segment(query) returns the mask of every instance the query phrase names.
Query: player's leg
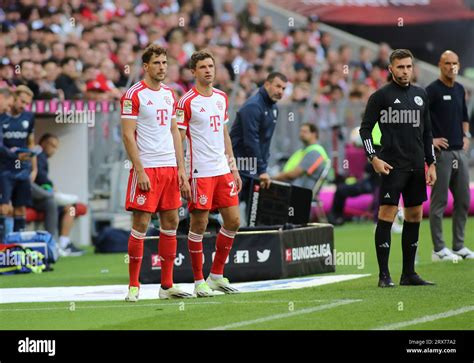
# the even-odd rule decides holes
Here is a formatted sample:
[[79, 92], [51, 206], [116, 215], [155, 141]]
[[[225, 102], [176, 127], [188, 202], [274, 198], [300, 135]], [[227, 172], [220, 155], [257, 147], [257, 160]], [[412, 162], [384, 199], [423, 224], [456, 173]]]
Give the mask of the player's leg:
[[13, 213], [14, 223], [13, 230], [16, 232], [20, 232], [25, 230], [26, 226], [26, 206], [31, 205], [32, 201], [31, 186], [30, 182], [29, 175], [26, 176], [19, 179], [16, 179], [13, 187], [12, 196]]
[[431, 188], [429, 218], [432, 242], [434, 247], [432, 258], [433, 261], [452, 261], [456, 257], [446, 246], [443, 237], [442, 224], [444, 213], [448, 200], [448, 190], [451, 177], [453, 164], [452, 161], [451, 151], [442, 151], [437, 158], [436, 170], [437, 178], [436, 182]]
[[176, 256], [177, 242], [176, 233], [179, 221], [177, 209], [160, 211], [160, 238], [158, 246], [158, 250], [161, 261], [161, 284], [159, 294], [160, 299], [183, 298], [191, 298], [194, 296], [180, 289], [179, 286], [173, 284], [173, 273], [174, 261]]
[[137, 173], [132, 169], [130, 173], [127, 190], [125, 207], [127, 211], [132, 211], [132, 228], [128, 243], [129, 269], [129, 293], [125, 299], [126, 301], [135, 302], [138, 300], [139, 286], [139, 276], [143, 255], [144, 245], [144, 241], [149, 223], [151, 219], [151, 214], [157, 209], [157, 197], [154, 193], [154, 188], [156, 180], [155, 175], [154, 168], [144, 168], [149, 178], [151, 186], [150, 190], [146, 192], [140, 189], [137, 182]]
[[454, 203], [454, 207], [452, 219], [453, 229], [453, 252], [460, 257], [467, 259], [474, 259], [474, 253], [466, 247], [464, 246], [465, 230], [470, 202], [468, 155], [464, 150], [454, 151], [455, 152], [457, 164], [452, 167], [456, 166], [451, 178], [450, 189], [453, 195]]
[[233, 206], [219, 209], [223, 219], [223, 224], [216, 238], [216, 251], [210, 273], [207, 283], [211, 289], [229, 294], [238, 292], [238, 290], [231, 286], [227, 278], [224, 278], [224, 269], [226, 261], [229, 255], [236, 235], [240, 225], [240, 212], [238, 204], [237, 206]]
[[126, 298], [125, 301], [136, 302], [138, 299], [138, 294], [140, 285], [139, 278], [140, 270], [143, 256], [144, 244], [144, 240], [151, 217], [151, 213], [146, 211], [134, 210], [132, 220], [132, 228], [128, 242], [129, 273], [129, 293]]
[[179, 220], [178, 217], [178, 212], [176, 208], [175, 210], [160, 211], [160, 238], [158, 246], [158, 251], [161, 261], [161, 287], [167, 289], [171, 288], [173, 285], [173, 272], [174, 260], [176, 256], [177, 241], [176, 236], [176, 232]]
[[13, 211], [11, 205], [11, 199], [13, 186], [11, 180], [9, 172], [0, 172], [0, 242], [3, 242], [5, 237], [9, 233], [13, 232]]
[[181, 197], [179, 189], [178, 173], [176, 167], [162, 167], [156, 169], [157, 182], [155, 186], [158, 197], [157, 211], [160, 213], [160, 237], [158, 245], [158, 251], [161, 262], [161, 284], [159, 294], [159, 299], [184, 298], [189, 298], [194, 296], [181, 290], [178, 286], [173, 284], [173, 275], [174, 261], [176, 256], [177, 242], [176, 234], [179, 222], [178, 209], [181, 205]]
[[203, 254], [202, 239], [207, 227], [208, 221], [209, 210], [203, 210], [195, 209], [191, 212], [190, 219], [190, 229], [188, 237], [188, 247], [190, 254], [193, 271], [194, 278], [196, 285], [200, 283], [204, 282], [203, 267]]
[[234, 239], [240, 225], [240, 212], [238, 206], [230, 206], [232, 207], [222, 208], [218, 211], [221, 213], [223, 220], [223, 224], [216, 238], [216, 252], [211, 269], [211, 278], [215, 280], [223, 277], [224, 266], [232, 247]]
[[235, 293], [239, 291], [231, 286], [228, 280], [223, 276], [225, 263], [230, 253], [235, 236], [240, 226], [240, 221], [239, 200], [236, 192], [234, 176], [230, 173], [216, 177], [216, 181], [212, 209], [218, 209], [222, 216], [223, 220], [223, 224], [216, 238], [216, 251], [210, 274], [207, 282], [210, 288], [214, 290], [226, 293]]
[[402, 235], [402, 246], [403, 262], [402, 275], [400, 281], [400, 285], [433, 285], [433, 283], [424, 280], [415, 273], [415, 261], [419, 238], [419, 229], [423, 214], [422, 203], [427, 199], [425, 173], [423, 169], [410, 172], [411, 176], [402, 193], [405, 207], [405, 217]]
[[400, 193], [406, 177], [406, 173], [392, 170], [389, 175], [382, 175], [381, 180], [379, 195], [380, 204], [377, 224], [375, 232], [375, 245], [379, 270], [379, 287], [393, 287], [394, 283], [391, 279], [389, 269], [389, 258], [391, 243], [391, 230], [394, 219], [398, 210], [398, 205]]

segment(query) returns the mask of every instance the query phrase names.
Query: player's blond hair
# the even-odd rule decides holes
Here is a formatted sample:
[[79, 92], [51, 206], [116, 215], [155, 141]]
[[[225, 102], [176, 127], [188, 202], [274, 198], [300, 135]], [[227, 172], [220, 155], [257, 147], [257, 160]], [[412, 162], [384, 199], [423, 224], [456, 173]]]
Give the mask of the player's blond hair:
[[22, 93], [24, 93], [33, 98], [34, 94], [32, 90], [28, 87], [25, 85], [20, 85], [18, 86], [17, 86], [14, 92], [15, 99], [16, 98]]

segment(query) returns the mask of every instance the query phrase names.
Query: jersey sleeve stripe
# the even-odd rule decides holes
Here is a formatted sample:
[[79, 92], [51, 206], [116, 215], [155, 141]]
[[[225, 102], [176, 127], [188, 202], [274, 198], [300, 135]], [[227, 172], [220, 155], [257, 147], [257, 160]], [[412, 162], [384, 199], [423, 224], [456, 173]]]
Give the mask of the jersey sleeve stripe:
[[141, 86], [141, 82], [138, 82], [130, 88], [129, 89], [126, 93], [125, 96], [126, 99], [131, 99], [133, 92]]
[[186, 93], [179, 101], [178, 104], [178, 108], [184, 108], [185, 103], [187, 99], [193, 95], [194, 95], [194, 91], [192, 89]]

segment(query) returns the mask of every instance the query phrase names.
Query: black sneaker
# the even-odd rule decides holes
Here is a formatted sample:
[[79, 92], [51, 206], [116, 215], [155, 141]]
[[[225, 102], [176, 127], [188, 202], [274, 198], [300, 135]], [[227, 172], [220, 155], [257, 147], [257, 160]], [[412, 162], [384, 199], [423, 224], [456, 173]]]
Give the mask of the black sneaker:
[[400, 285], [407, 286], [411, 285], [414, 286], [431, 285], [435, 285], [435, 283], [428, 281], [423, 280], [419, 275], [415, 273], [416, 274], [404, 275], [402, 274], [400, 281]]
[[82, 256], [85, 252], [84, 250], [76, 248], [72, 243], [69, 243], [66, 248], [62, 249], [63, 248], [59, 248], [59, 255], [63, 257], [71, 256], [72, 257]]
[[392, 280], [390, 276], [391, 275], [380, 275], [379, 278], [378, 287], [384, 288], [389, 287], [395, 287], [395, 285]]

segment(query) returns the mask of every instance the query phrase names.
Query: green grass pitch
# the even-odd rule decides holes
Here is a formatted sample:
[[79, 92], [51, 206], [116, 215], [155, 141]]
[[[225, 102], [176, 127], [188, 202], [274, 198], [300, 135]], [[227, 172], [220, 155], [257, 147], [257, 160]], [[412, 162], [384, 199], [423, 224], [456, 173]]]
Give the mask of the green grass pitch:
[[[0, 319], [3, 329], [9, 330], [54, 329], [119, 329], [127, 330], [140, 329], [207, 329], [218, 328], [259, 330], [268, 329], [320, 329], [329, 330], [374, 329], [401, 322], [405, 322], [474, 305], [474, 261], [462, 261], [458, 263], [431, 263], [432, 247], [428, 221], [424, 220], [421, 227], [417, 271], [423, 278], [436, 282], [437, 286], [408, 287], [398, 286], [401, 269], [401, 235], [393, 234], [390, 261], [392, 277], [397, 285], [395, 289], [381, 289], [377, 287], [377, 266], [373, 238], [374, 225], [370, 223], [348, 224], [335, 230], [335, 245], [338, 252], [365, 252], [365, 265], [362, 270], [355, 266], [337, 266], [336, 274], [371, 274], [371, 276], [349, 281], [309, 288], [222, 296], [208, 299], [196, 299], [181, 301], [142, 300], [134, 305], [123, 301], [75, 302], [73, 310], [70, 302], [0, 304]], [[124, 254], [95, 255], [90, 248], [88, 254], [79, 258], [62, 258], [55, 266], [54, 272], [37, 275], [31, 274], [0, 277], [0, 288], [23, 287], [69, 286], [128, 284], [127, 266], [124, 262]], [[465, 330], [474, 328], [474, 310], [457, 315], [409, 325], [401, 329], [427, 330], [434, 329], [456, 329]], [[467, 247], [474, 249], [471, 232], [474, 219], [470, 218], [467, 225]], [[445, 237], [450, 245], [451, 220], [447, 218], [444, 222]], [[325, 305], [342, 304], [325, 310]]]

